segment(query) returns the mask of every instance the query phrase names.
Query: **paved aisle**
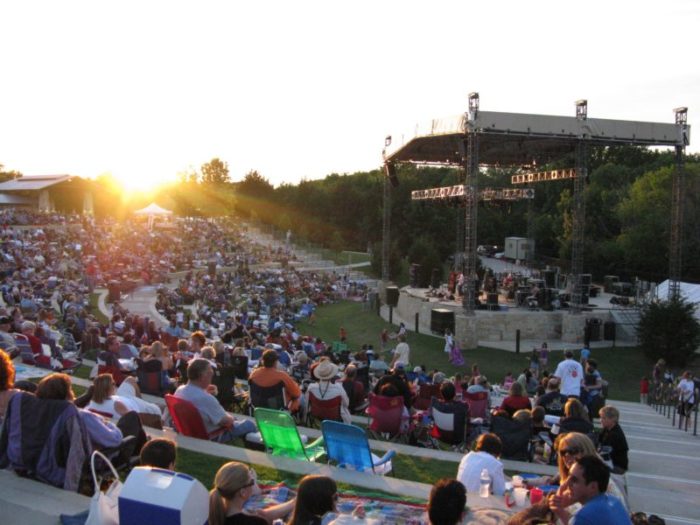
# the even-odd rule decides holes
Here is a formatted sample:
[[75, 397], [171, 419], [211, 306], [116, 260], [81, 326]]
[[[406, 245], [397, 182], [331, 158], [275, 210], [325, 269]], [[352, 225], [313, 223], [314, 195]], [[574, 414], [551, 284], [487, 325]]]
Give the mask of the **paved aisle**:
[[637, 403], [618, 401], [611, 401], [621, 412], [620, 423], [626, 435], [630, 449], [630, 471], [626, 474], [631, 510], [657, 514], [664, 518], [669, 525], [682, 524], [700, 524], [700, 441], [700, 436], [693, 436], [692, 431], [687, 433], [671, 426], [671, 419], [659, 414], [651, 407]]

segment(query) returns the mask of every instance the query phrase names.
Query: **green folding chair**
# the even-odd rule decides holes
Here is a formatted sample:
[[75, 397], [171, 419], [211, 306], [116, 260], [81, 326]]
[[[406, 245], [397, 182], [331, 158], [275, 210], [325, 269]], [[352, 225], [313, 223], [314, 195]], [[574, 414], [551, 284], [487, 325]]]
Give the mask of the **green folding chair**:
[[348, 349], [348, 345], [346, 343], [339, 341], [334, 341], [332, 344], [332, 352], [334, 353], [338, 353], [349, 350]]
[[304, 445], [300, 436], [295, 422], [289, 412], [262, 408], [256, 408], [254, 412], [255, 419], [266, 449], [275, 456], [282, 456], [294, 459], [314, 461], [325, 454], [322, 436], [308, 445]]

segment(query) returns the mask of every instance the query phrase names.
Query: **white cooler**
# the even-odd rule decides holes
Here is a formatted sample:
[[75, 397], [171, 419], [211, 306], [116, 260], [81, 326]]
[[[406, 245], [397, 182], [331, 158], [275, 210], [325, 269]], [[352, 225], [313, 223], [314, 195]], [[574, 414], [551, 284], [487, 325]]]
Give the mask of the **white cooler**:
[[148, 523], [163, 525], [203, 525], [208, 521], [209, 494], [205, 487], [197, 480], [187, 475], [153, 467], [135, 467], [125, 481], [119, 497], [119, 525], [134, 525]]

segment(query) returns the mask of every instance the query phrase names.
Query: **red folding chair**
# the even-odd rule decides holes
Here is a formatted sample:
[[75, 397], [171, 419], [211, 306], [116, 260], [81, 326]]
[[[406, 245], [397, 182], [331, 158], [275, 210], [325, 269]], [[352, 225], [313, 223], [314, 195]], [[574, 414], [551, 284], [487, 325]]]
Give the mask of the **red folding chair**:
[[175, 397], [174, 395], [166, 394], [165, 397], [166, 404], [177, 432], [185, 436], [208, 440], [214, 439], [228, 429], [220, 428], [211, 433], [207, 431], [200, 413], [194, 405], [186, 400]]
[[413, 402], [412, 407], [417, 410], [426, 410], [430, 408], [432, 402], [432, 398], [435, 397], [439, 398], [441, 397], [439, 384], [426, 384], [421, 384], [417, 395]]
[[342, 422], [341, 411], [342, 397], [338, 396], [328, 399], [317, 398], [312, 392], [309, 392], [306, 422], [307, 426], [313, 426], [317, 422], [321, 422], [327, 420]]
[[469, 407], [470, 419], [480, 418], [485, 419], [487, 418], [489, 409], [489, 396], [488, 392], [470, 393], [465, 392], [462, 397], [467, 403]]
[[401, 440], [407, 437], [410, 430], [409, 425], [404, 422], [404, 401], [403, 396], [387, 397], [369, 393], [369, 405], [367, 409], [367, 413], [370, 419], [368, 427], [368, 431], [377, 439], [382, 437], [392, 440]]

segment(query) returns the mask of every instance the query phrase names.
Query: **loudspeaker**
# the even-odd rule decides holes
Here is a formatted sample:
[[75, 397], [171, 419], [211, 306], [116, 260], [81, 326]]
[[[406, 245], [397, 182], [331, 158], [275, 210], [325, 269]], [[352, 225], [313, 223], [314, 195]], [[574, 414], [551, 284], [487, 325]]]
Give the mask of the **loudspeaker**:
[[592, 275], [590, 274], [580, 274], [580, 284], [586, 286], [590, 286], [592, 283]]
[[614, 321], [605, 322], [603, 326], [604, 340], [609, 341], [614, 341], [616, 337], [616, 325]]
[[398, 287], [394, 286], [390, 286], [386, 288], [386, 302], [388, 306], [393, 307], [397, 307], [399, 299], [399, 291]]
[[455, 327], [455, 314], [453, 310], [436, 308], [431, 310], [431, 332], [438, 333], [443, 335], [448, 328], [454, 335]]
[[557, 274], [555, 270], [549, 269], [541, 272], [546, 288], [557, 288]]
[[396, 166], [392, 163], [385, 163], [385, 174], [389, 179], [391, 186], [395, 188], [399, 186], [399, 181], [397, 177], [396, 170]]
[[439, 288], [441, 279], [441, 274], [440, 269], [436, 268], [432, 268], [431, 279], [431, 287], [435, 288]]

